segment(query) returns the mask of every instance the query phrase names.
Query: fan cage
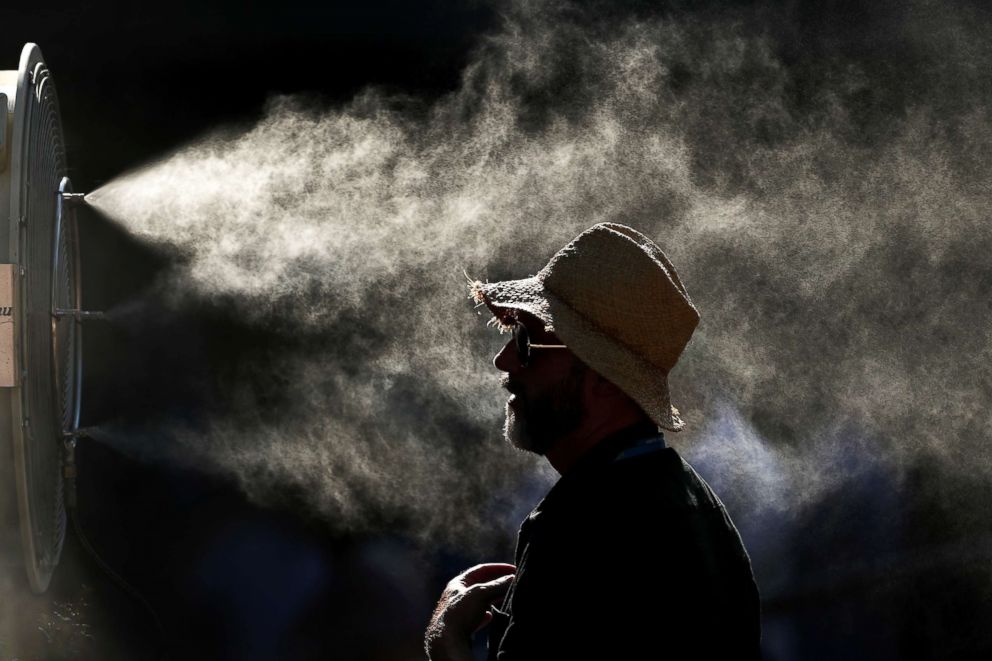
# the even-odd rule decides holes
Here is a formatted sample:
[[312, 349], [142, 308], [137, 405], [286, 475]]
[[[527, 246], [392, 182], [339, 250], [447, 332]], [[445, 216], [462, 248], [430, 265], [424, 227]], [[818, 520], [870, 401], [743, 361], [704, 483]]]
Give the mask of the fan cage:
[[9, 251], [11, 262], [18, 265], [15, 292], [15, 358], [20, 381], [11, 398], [12, 431], [21, 536], [30, 588], [39, 593], [46, 590], [60, 558], [66, 531], [66, 515], [63, 485], [63, 454], [67, 437], [78, 428], [81, 373], [80, 331], [75, 317], [56, 314], [59, 309], [78, 310], [80, 304], [78, 238], [74, 211], [62, 196], [72, 190], [66, 174], [65, 148], [54, 82], [37, 46], [28, 43], [22, 54], [17, 85], [11, 165], [11, 221]]

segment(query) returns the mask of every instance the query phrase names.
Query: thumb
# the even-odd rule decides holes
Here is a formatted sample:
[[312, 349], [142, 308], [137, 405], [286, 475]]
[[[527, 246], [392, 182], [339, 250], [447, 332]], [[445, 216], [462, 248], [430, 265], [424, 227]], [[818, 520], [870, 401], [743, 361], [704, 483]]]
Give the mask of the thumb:
[[471, 591], [475, 593], [479, 599], [492, 603], [502, 598], [508, 590], [514, 579], [514, 574], [509, 574], [487, 582], [477, 584], [471, 587]]

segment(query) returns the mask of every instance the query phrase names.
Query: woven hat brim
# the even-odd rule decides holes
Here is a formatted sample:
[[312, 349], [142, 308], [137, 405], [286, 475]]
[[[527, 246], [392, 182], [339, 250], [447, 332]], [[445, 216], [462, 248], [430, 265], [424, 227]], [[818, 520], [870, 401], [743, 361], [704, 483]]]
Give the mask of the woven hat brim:
[[479, 303], [484, 303], [499, 323], [505, 325], [511, 325], [511, 311], [518, 310], [527, 312], [544, 322], [546, 330], [554, 332], [554, 326], [543, 284], [536, 276], [523, 279], [487, 283], [475, 282], [470, 285], [472, 297]]
[[613, 338], [546, 289], [540, 279], [532, 277], [524, 279], [491, 283], [472, 283], [472, 295], [477, 301], [485, 304], [500, 323], [509, 324], [510, 310], [523, 310], [541, 320], [549, 331], [553, 331], [577, 357], [632, 398], [659, 427], [676, 433], [686, 427], [678, 411], [671, 403], [667, 373]]

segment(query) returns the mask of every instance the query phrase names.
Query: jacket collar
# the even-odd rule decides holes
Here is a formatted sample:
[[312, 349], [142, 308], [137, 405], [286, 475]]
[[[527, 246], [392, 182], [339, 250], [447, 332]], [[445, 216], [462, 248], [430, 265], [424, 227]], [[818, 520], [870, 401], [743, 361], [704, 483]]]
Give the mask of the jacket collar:
[[614, 462], [623, 452], [647, 439], [663, 439], [662, 432], [652, 423], [640, 423], [621, 430], [602, 439], [577, 461], [567, 473], [560, 478], [529, 515], [528, 520], [533, 519], [572, 489], [571, 485], [580, 484]]

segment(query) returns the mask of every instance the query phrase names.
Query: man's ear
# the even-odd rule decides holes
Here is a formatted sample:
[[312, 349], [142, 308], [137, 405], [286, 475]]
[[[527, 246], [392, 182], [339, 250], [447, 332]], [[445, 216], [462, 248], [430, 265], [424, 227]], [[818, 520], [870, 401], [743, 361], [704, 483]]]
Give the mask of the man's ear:
[[589, 390], [589, 394], [599, 399], [603, 399], [608, 400], [620, 397], [627, 398], [627, 395], [614, 384], [594, 370], [590, 368], [587, 375], [586, 385]]

